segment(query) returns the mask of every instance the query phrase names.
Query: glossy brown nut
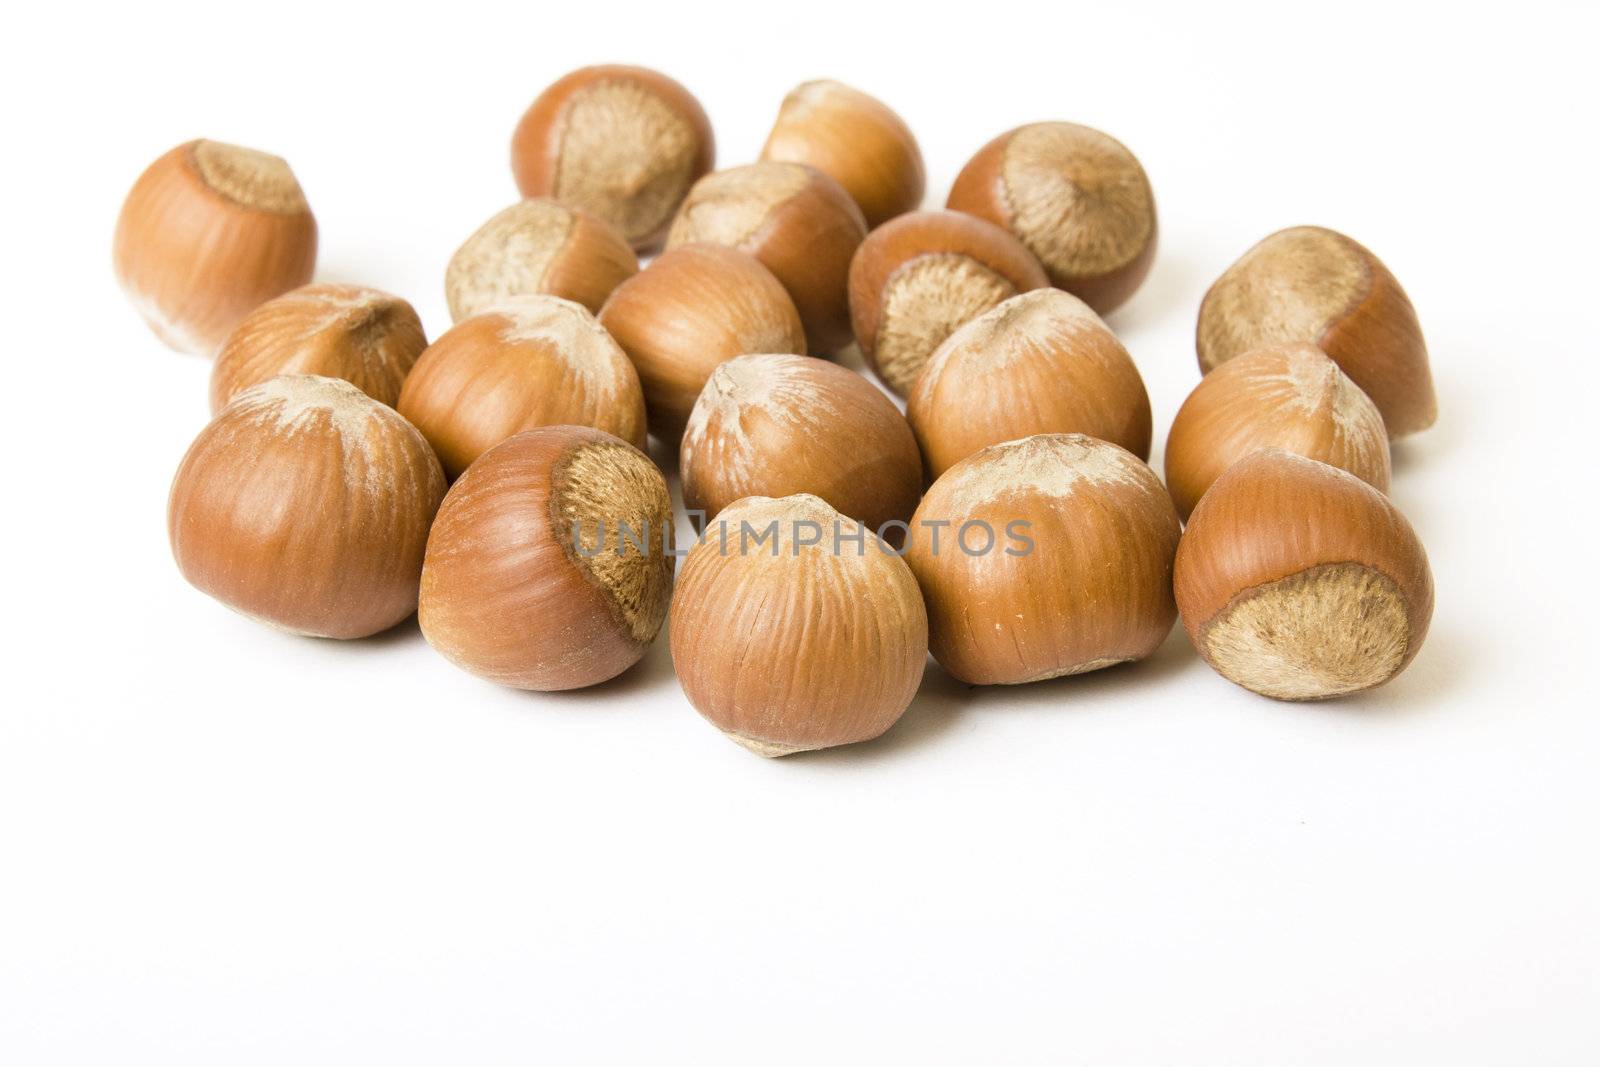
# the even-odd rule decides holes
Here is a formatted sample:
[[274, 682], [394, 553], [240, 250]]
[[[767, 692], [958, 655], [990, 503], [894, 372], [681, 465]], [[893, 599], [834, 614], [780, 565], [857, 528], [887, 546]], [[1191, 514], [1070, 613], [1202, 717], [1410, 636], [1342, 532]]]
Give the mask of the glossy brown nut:
[[512, 168], [523, 197], [552, 197], [615, 226], [636, 250], [657, 246], [681, 201], [695, 181], [713, 168], [715, 150], [710, 122], [698, 101], [681, 85], [663, 74], [641, 67], [606, 65], [581, 68], [564, 76], [541, 93], [521, 119], [512, 139]]
[[642, 452], [611, 435], [588, 427], [551, 426], [518, 434], [489, 450], [450, 488], [428, 540], [418, 619], [428, 643], [459, 667], [494, 682], [517, 688], [550, 691], [584, 687], [610, 679], [641, 659], [666, 617], [673, 581], [670, 499], [664, 477]]
[[971, 684], [1018, 684], [1081, 673], [1149, 656], [1163, 643], [1176, 617], [1171, 581], [1180, 527], [1170, 499], [1153, 472], [1134, 455], [1110, 443], [1079, 435], [1049, 434], [993, 445], [955, 464], [932, 485], [914, 517], [906, 560], [924, 591], [929, 615], [931, 652], [950, 675]]
[[1138, 160], [1121, 143], [1099, 131], [1072, 123], [1048, 122], [1022, 126], [999, 136], [978, 152], [956, 178], [946, 206], [974, 214], [1009, 229], [1038, 257], [1056, 287], [1070, 291], [1103, 315], [1122, 304], [1135, 292], [1151, 269], [1157, 244], [1156, 208], [1148, 179]]
[[812, 495], [779, 498], [747, 497], [726, 508], [684, 561], [671, 611], [670, 642], [675, 671], [690, 703], [728, 738], [759, 755], [770, 757], [863, 741], [880, 735], [898, 720], [919, 688], [927, 656], [927, 619], [918, 585], [904, 562], [876, 542], [872, 534]]
[[809, 352], [826, 355], [848, 345], [852, 339], [847, 286], [851, 259], [866, 234], [866, 225], [854, 201], [838, 183], [819, 170], [797, 164], [769, 162], [719, 171], [702, 178], [691, 190], [668, 234], [668, 249], [694, 243], [712, 243], [736, 248], [753, 256], [776, 276], [792, 298], [806, 329]]
[[927, 182], [922, 154], [909, 128], [899, 116], [876, 98], [837, 81], [819, 80], [802, 84], [786, 96], [760, 156], [763, 161], [793, 162], [812, 166], [834, 178], [858, 204], [870, 229], [893, 217], [920, 207]]
[[871, 232], [854, 255], [849, 276], [849, 301], [855, 336], [868, 363], [884, 382], [901, 395], [907, 395], [930, 354], [957, 328], [1012, 296], [1050, 284], [1041, 265], [1021, 243], [1000, 227], [963, 213], [930, 211], [903, 214]]
[[875, 532], [891, 522], [907, 523], [921, 497], [922, 464], [911, 429], [895, 405], [876, 387], [856, 372], [813, 357], [767, 353], [740, 357], [717, 366], [695, 406], [681, 444], [680, 465], [685, 506], [712, 517], [740, 497], [811, 494]]
[[344, 379], [380, 402], [392, 406], [397, 404], [403, 381], [427, 343], [420, 319], [408, 301], [373, 288], [338, 284], [314, 284], [301, 287], [261, 304], [236, 327], [216, 357], [211, 376], [210, 403], [214, 414], [242, 390], [282, 374], [314, 375]]
[[513, 297], [540, 294], [556, 296], [581, 304], [596, 313], [614, 288], [639, 270], [637, 256], [616, 228], [592, 216], [546, 198], [524, 200], [497, 213], [469, 237], [453, 256], [446, 271], [446, 295], [453, 321], [459, 321]]
[[177, 350], [211, 356], [239, 323], [258, 304], [311, 281], [316, 257], [317, 227], [303, 193], [287, 163], [276, 156], [223, 143], [201, 140], [182, 144], [159, 158], [141, 175], [126, 198], [117, 222], [113, 248], [115, 275], [129, 299], [161, 340]]
[[1303, 342], [1270, 346], [1228, 361], [1203, 378], [1180, 408], [1167, 439], [1164, 474], [1180, 516], [1186, 520], [1205, 492], [1228, 467], [1251, 453], [1266, 448], [1278, 448], [1344, 469], [1386, 493], [1390, 483], [1390, 450], [1383, 419], [1372, 401], [1319, 349]]
[[1057, 289], [1039, 289], [1013, 297], [958, 329], [932, 355], [909, 396], [907, 413], [931, 473], [937, 477], [958, 461], [990, 445], [1043, 433], [1081, 433], [1117, 444], [1144, 460], [1149, 454], [1152, 421], [1149, 400], [1139, 371], [1118, 339], [1082, 300]]
[[780, 282], [752, 256], [720, 245], [683, 245], [661, 254], [644, 270], [618, 287], [600, 313], [600, 322], [620, 344], [636, 367], [642, 384], [651, 430], [668, 443], [676, 444], [698, 396], [716, 366], [740, 355], [772, 352], [806, 354], [805, 334], [796, 308]]
[[247, 389], [234, 398], [199, 435], [183, 459], [173, 483], [168, 508], [169, 538], [178, 568], [192, 585], [238, 612], [281, 629], [312, 636], [358, 639], [400, 623], [416, 609], [425, 542], [446, 487], [438, 462], [420, 433], [396, 413], [343, 380], [311, 376], [282, 376]]
[[552, 296], [528, 296], [512, 299], [455, 325], [422, 353], [404, 385], [397, 408], [429, 439], [449, 476], [455, 478], [488, 449], [517, 433], [543, 426], [568, 424], [595, 427], [642, 448], [646, 437], [645, 408], [638, 377], [626, 354], [582, 305]]
[[1209, 289], [1201, 306], [1196, 335], [1201, 370], [1206, 373], [1229, 359], [1267, 345], [1295, 341], [1317, 345], [1374, 401], [1384, 418], [1391, 440], [1429, 428], [1438, 416], [1426, 347], [1414, 308], [1394, 276], [1368, 249], [1340, 233], [1317, 227], [1295, 227], [1269, 235], [1228, 268]]
[[1263, 450], [1236, 463], [1213, 484], [1194, 511], [1177, 554], [1173, 585], [1185, 628], [1201, 656], [1222, 676], [1261, 695], [1288, 700], [1320, 699], [1362, 691], [1387, 682], [1412, 662], [1425, 638], [1433, 610], [1433, 583], [1426, 556], [1411, 526], [1382, 493], [1345, 471], [1280, 450]]

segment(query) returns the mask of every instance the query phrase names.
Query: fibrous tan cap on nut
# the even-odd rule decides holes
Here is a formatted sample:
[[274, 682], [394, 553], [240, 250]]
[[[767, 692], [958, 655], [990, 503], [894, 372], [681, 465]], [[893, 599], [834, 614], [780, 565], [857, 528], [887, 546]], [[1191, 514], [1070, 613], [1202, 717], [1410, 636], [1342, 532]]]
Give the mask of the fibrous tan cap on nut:
[[956, 515], [976, 514], [1009, 496], [1027, 496], [1064, 500], [1085, 486], [1122, 485], [1143, 488], [1159, 484], [1149, 467], [1124, 449], [1081, 434], [1043, 434], [990, 446], [955, 466], [938, 483], [940, 510]]
[[1201, 367], [1208, 370], [1237, 355], [1266, 345], [1299, 341], [1315, 343], [1329, 324], [1361, 299], [1370, 284], [1368, 265], [1357, 246], [1332, 231], [1306, 227], [1281, 232], [1253, 247], [1233, 264], [1208, 294], [1199, 327]]
[[1148, 181], [1140, 163], [1120, 142], [1095, 129], [1058, 121], [1027, 126], [1017, 131], [1007, 143], [1001, 172], [1013, 216], [1012, 227], [1048, 269], [1065, 277], [1102, 275], [1127, 265], [1141, 254], [1154, 235], [1155, 215]]
[[[619, 441], [588, 444], [576, 448], [555, 473], [550, 500], [552, 518], [578, 534], [572, 558], [607, 592], [635, 641], [646, 644], [654, 639], [665, 619], [671, 591], [673, 529], [670, 497], [659, 470], [638, 450]], [[641, 516], [647, 520], [648, 529], [638, 529]]]
[[765, 224], [772, 209], [802, 191], [810, 179], [806, 168], [796, 164], [780, 163], [761, 163], [728, 169], [708, 175], [697, 182], [673, 223], [668, 238], [668, 246], [700, 242], [739, 247]]
[[614, 372], [626, 357], [615, 340], [584, 307], [576, 302], [549, 295], [536, 294], [513, 297], [499, 302], [482, 312], [500, 321], [499, 340], [507, 346], [535, 345], [558, 355], [572, 380], [602, 408], [617, 403], [628, 379]]
[[902, 395], [909, 391], [930, 355], [955, 329], [1018, 292], [1008, 279], [973, 259], [953, 253], [935, 253], [912, 259], [893, 274], [883, 294], [882, 320], [878, 332], [874, 363], [885, 382]]
[[303, 192], [287, 162], [278, 156], [252, 149], [208, 140], [193, 141], [191, 152], [196, 168], [207, 186], [243, 207], [276, 214], [293, 214], [307, 211], [307, 203]]
[[614, 223], [630, 240], [638, 241], [664, 226], [694, 179], [699, 148], [696, 132], [687, 119], [655, 93], [632, 80], [599, 80], [575, 91], [567, 105], [554, 181], [555, 197]]
[[469, 237], [449, 262], [446, 274], [446, 291], [453, 319], [459, 320], [511, 296], [542, 291], [547, 271], [560, 253], [576, 221], [571, 211], [550, 199], [527, 199], [497, 213]]
[[1380, 684], [1398, 672], [1407, 656], [1410, 632], [1403, 598], [1396, 584], [1385, 575], [1359, 563], [1341, 563], [1313, 567], [1278, 580], [1241, 597], [1205, 628], [1205, 653], [1218, 672], [1257, 693], [1284, 700], [1317, 699], [1358, 692]]

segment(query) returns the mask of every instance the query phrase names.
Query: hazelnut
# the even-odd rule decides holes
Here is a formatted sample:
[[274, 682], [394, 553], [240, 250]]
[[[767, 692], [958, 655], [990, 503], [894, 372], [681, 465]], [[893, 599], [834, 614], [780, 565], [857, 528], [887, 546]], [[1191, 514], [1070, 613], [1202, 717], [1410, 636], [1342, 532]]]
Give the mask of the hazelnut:
[[174, 349], [211, 356], [239, 322], [260, 303], [310, 281], [316, 257], [317, 227], [302, 191], [287, 163], [277, 156], [218, 142], [199, 140], [178, 146], [155, 161], [137, 180], [123, 204], [115, 230], [113, 257], [116, 276], [127, 296], [160, 339]]
[[449, 490], [428, 540], [418, 619], [427, 641], [457, 666], [491, 681], [518, 688], [549, 691], [583, 687], [611, 679], [639, 660], [665, 620], [673, 580], [670, 499], [663, 475], [640, 450], [609, 434], [585, 426], [551, 426], [518, 434], [486, 451]]
[[818, 80], [802, 84], [786, 96], [761, 154], [761, 160], [807, 164], [834, 178], [858, 204], [869, 228], [875, 228], [890, 218], [921, 206], [926, 182], [923, 157], [913, 135], [900, 116], [872, 96], [834, 80]]
[[959, 326], [1020, 292], [1046, 287], [1049, 283], [1042, 267], [1029, 251], [1003, 228], [975, 217], [954, 212], [925, 211], [901, 215], [870, 233], [852, 260], [849, 278], [849, 301], [855, 336], [867, 361], [882, 380], [901, 396], [907, 394], [928, 357]]
[[1115, 443], [1145, 460], [1149, 454], [1152, 412], [1142, 378], [1123, 345], [1083, 300], [1057, 289], [1039, 289], [1015, 296], [960, 327], [934, 352], [912, 390], [906, 409], [931, 473], [936, 477], [960, 460], [992, 444], [1043, 433], [1081, 433]]
[[655, 71], [639, 67], [604, 65], [581, 68], [566, 75], [543, 91], [520, 120], [512, 140], [512, 166], [516, 182], [524, 198], [549, 196], [611, 224], [637, 249], [649, 249], [660, 241], [691, 184], [713, 168], [714, 142], [709, 120], [699, 102], [679, 83]]
[[892, 521], [908, 522], [922, 493], [922, 463], [910, 426], [892, 402], [860, 374], [808, 355], [764, 354], [739, 357], [717, 366], [695, 405], [681, 445], [680, 466], [685, 506], [713, 516], [740, 497], [812, 494], [876, 532]]
[[1160, 646], [1176, 619], [1170, 578], [1181, 529], [1170, 499], [1153, 472], [1133, 454], [1111, 443], [1077, 434], [1046, 434], [992, 445], [955, 464], [932, 485], [913, 518], [906, 559], [926, 595], [932, 654], [951, 676], [971, 684], [1017, 684], [1080, 673], [1148, 656]]
[[1221, 675], [1244, 688], [1276, 699], [1299, 700], [1339, 696], [1381, 685], [1405, 668], [1421, 648], [1433, 610], [1433, 586], [1426, 556], [1410, 525], [1383, 494], [1347, 472], [1288, 452], [1268, 448], [1240, 460], [1217, 479], [1195, 509], [1178, 550], [1174, 578], [1176, 597], [1187, 633], [1203, 658]]
[[518, 295], [548, 294], [577, 302], [596, 313], [613, 288], [638, 271], [638, 256], [615, 228], [599, 219], [549, 199], [524, 200], [497, 213], [461, 245], [448, 264], [445, 281], [447, 300], [453, 321], [459, 321]]
[[1077, 295], [1102, 315], [1119, 306], [1135, 292], [1150, 270], [1157, 244], [1156, 208], [1149, 181], [1140, 163], [1121, 143], [1098, 130], [1066, 122], [1045, 122], [1019, 127], [989, 142], [964, 166], [953, 186], [946, 206], [1003, 225], [1037, 256], [1055, 286]]
[[718, 245], [684, 245], [664, 252], [644, 270], [618, 287], [600, 312], [600, 323], [615, 337], [640, 374], [651, 430], [675, 445], [696, 400], [716, 366], [739, 355], [772, 352], [806, 354], [806, 341], [799, 314], [780, 282], [751, 255]]
[[313, 375], [347, 380], [371, 397], [392, 407], [397, 403], [405, 377], [427, 343], [419, 316], [404, 299], [371, 288], [340, 284], [314, 284], [301, 287], [259, 305], [234, 329], [218, 354], [211, 374], [210, 403], [214, 414], [242, 390], [282, 374]]
[[1374, 403], [1319, 349], [1305, 342], [1270, 346], [1232, 359], [1204, 377], [1179, 409], [1166, 443], [1165, 477], [1180, 516], [1186, 519], [1211, 484], [1233, 463], [1262, 448], [1277, 448], [1337, 466], [1387, 493], [1390, 479], [1390, 451], [1384, 423]]
[[866, 225], [856, 204], [838, 183], [820, 171], [799, 164], [768, 162], [713, 173], [699, 180], [686, 198], [668, 234], [668, 249], [695, 242], [732, 246], [757, 258], [785, 287], [799, 312], [812, 354], [828, 354], [846, 346], [852, 340], [847, 287], [851, 259], [866, 234]]
[[536, 295], [515, 298], [460, 322], [423, 351], [402, 389], [397, 409], [417, 426], [437, 452], [449, 477], [455, 478], [488, 449], [515, 434], [541, 426], [568, 424], [596, 427], [642, 449], [646, 436], [645, 407], [638, 376], [625, 353], [582, 305], [556, 297]]
[[291, 632], [333, 638], [361, 638], [394, 626], [416, 610], [424, 547], [446, 486], [437, 460], [420, 433], [393, 410], [343, 380], [314, 376], [281, 376], [240, 392], [197, 437], [178, 468], [169, 499], [168, 526], [172, 552], [183, 576], [198, 589], [244, 615]]
[[759, 755], [771, 757], [868, 740], [881, 734], [898, 720], [919, 688], [927, 656], [927, 621], [922, 596], [908, 567], [869, 532], [816, 497], [801, 494], [782, 498], [748, 497], [728, 506], [684, 561], [671, 613], [670, 644], [676, 674], [691, 704], [730, 739]]
[[1327, 229], [1306, 226], [1282, 230], [1262, 240], [1225, 271], [1209, 289], [1201, 306], [1196, 333], [1200, 367], [1206, 372], [1239, 355], [1270, 344], [1301, 341], [1317, 345], [1376, 403], [1392, 439], [1423, 430], [1435, 422], [1437, 407], [1427, 354], [1416, 312], [1394, 276], [1369, 250], [1346, 236]]

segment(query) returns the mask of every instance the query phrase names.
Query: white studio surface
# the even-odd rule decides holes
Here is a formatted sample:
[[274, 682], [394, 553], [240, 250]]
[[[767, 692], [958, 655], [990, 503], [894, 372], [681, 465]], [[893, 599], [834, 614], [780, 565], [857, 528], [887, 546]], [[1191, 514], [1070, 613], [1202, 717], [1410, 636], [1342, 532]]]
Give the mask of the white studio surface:
[[[0, 712], [0, 1064], [443, 1063], [1586, 1065], [1600, 1062], [1600, 713], [1593, 652], [1597, 241], [1593, 6], [1532, 4], [1480, 16], [1463, 5], [1031, 5], [899, 15], [863, 4], [549, 7], [460, 3], [431, 11], [284, 2], [269, 12], [199, 3], [17, 11], [8, 28], [4, 275], [9, 336], [6, 689]], [[932, 207], [970, 154], [996, 133], [1029, 120], [1067, 118], [1112, 132], [1141, 158], [1157, 191], [1162, 247], [1146, 286], [1110, 319], [1149, 383], [1160, 457], [1167, 425], [1198, 376], [1192, 330], [1203, 290], [1244, 249], [1278, 227], [1313, 222], [1348, 232], [1385, 259], [1419, 308], [1440, 393], [1438, 426], [1398, 446], [1392, 495], [1427, 544], [1438, 590], [1432, 633], [1413, 667], [1383, 690], [1330, 705], [1278, 705], [1231, 686], [1204, 666], [1178, 629], [1152, 662], [1018, 689], [970, 690], [930, 667], [922, 696], [879, 742], [790, 760], [762, 761], [718, 736], [680, 697], [664, 638], [630, 674], [595, 690], [549, 696], [502, 690], [460, 672], [426, 646], [413, 621], [378, 639], [344, 644], [286, 637], [236, 616], [183, 583], [166, 548], [165, 497], [178, 459], [207, 418], [208, 363], [163, 349], [116, 290], [108, 250], [120, 198], [147, 162], [182, 140], [206, 136], [277, 151], [294, 165], [322, 228], [318, 279], [368, 283], [409, 298], [434, 337], [446, 327], [443, 266], [461, 239], [516, 196], [507, 161], [511, 127], [540, 88], [575, 65], [640, 62], [678, 77], [711, 113], [721, 166], [752, 160], [786, 90], [831, 75], [877, 94], [908, 119], [928, 158]]]

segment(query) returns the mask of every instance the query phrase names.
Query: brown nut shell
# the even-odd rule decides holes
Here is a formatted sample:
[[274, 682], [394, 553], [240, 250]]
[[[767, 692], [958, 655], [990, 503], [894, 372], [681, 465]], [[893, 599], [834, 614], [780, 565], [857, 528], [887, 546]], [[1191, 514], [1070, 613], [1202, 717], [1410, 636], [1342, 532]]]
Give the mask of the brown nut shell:
[[923, 157], [914, 136], [899, 115], [872, 96], [834, 80], [818, 80], [802, 84], [787, 95], [761, 153], [761, 160], [807, 164], [829, 175], [842, 186], [862, 210], [868, 228], [874, 228], [893, 217], [920, 207], [927, 182]]
[[1261, 695], [1288, 700], [1318, 699], [1362, 691], [1388, 681], [1412, 662], [1425, 638], [1433, 610], [1433, 585], [1426, 555], [1410, 525], [1383, 493], [1345, 471], [1287, 452], [1272, 449], [1256, 452], [1233, 465], [1213, 484], [1194, 511], [1177, 554], [1173, 586], [1185, 628], [1201, 656], [1222, 676]]
[[616, 437], [588, 427], [551, 426], [518, 434], [484, 453], [450, 489], [428, 540], [418, 619], [428, 643], [459, 667], [493, 682], [517, 688], [550, 691], [590, 686], [616, 676], [640, 659], [665, 620], [673, 582], [671, 503], [664, 477], [642, 452]]
[[1149, 181], [1140, 163], [1120, 142], [1093, 128], [1064, 122], [1045, 122], [1023, 126], [1001, 135], [982, 148], [957, 176], [948, 199], [948, 208], [971, 213], [1005, 227], [1037, 256], [1055, 286], [1077, 295], [1102, 315], [1124, 303], [1140, 286], [1152, 265], [1157, 243], [1156, 208]]
[[1303, 342], [1270, 346], [1232, 359], [1205, 376], [1182, 404], [1167, 439], [1164, 474], [1180, 516], [1186, 520], [1205, 492], [1228, 467], [1251, 453], [1264, 448], [1278, 448], [1344, 469], [1386, 493], [1390, 482], [1390, 449], [1383, 419], [1372, 401], [1319, 348]]
[[1056, 289], [1038, 289], [1013, 297], [962, 326], [934, 352], [908, 398], [907, 413], [932, 476], [937, 477], [960, 460], [992, 444], [1044, 433], [1083, 433], [1121, 446], [1143, 460], [1149, 456], [1152, 414], [1144, 382], [1126, 349], [1089, 306], [1075, 296]]
[[778, 278], [792, 298], [807, 332], [809, 352], [822, 356], [847, 346], [852, 339], [847, 286], [851, 259], [866, 234], [866, 224], [857, 205], [839, 184], [823, 172], [800, 164], [766, 162], [715, 172], [697, 182], [682, 205], [667, 237], [668, 249], [697, 242], [725, 245], [751, 254]]
[[909, 521], [922, 494], [922, 466], [916, 442], [904, 417], [887, 397], [861, 375], [832, 363], [806, 356], [767, 354], [740, 357], [717, 366], [695, 405], [679, 453], [685, 507], [713, 516], [741, 497], [811, 494], [875, 532], [891, 521]]
[[637, 374], [623, 350], [582, 305], [551, 296], [525, 296], [507, 301], [452, 327], [422, 353], [402, 389], [398, 409], [429, 439], [449, 476], [455, 478], [488, 449], [517, 433], [543, 426], [568, 424], [595, 427], [642, 449], [646, 439], [645, 405]]
[[512, 169], [523, 197], [552, 197], [616, 227], [636, 250], [646, 250], [658, 244], [692, 183], [712, 169], [716, 149], [708, 117], [698, 101], [681, 84], [656, 71], [633, 66], [605, 65], [581, 68], [564, 76], [541, 93], [519, 122], [512, 140]]
[[155, 161], [137, 180], [124, 203], [116, 225], [113, 247], [114, 269], [121, 287], [156, 335], [176, 350], [211, 356], [239, 322], [260, 303], [310, 282], [316, 258], [317, 227], [303, 193], [287, 163], [277, 156], [219, 142], [200, 140], [178, 146]]
[[640, 273], [617, 288], [600, 312], [600, 321], [627, 353], [640, 376], [652, 433], [676, 445], [695, 402], [716, 365], [743, 354], [776, 352], [806, 354], [806, 339], [799, 315], [781, 283], [752, 256], [721, 245], [684, 245], [664, 252]]
[[522, 201], [495, 214], [460, 246], [447, 266], [445, 288], [452, 320], [457, 322], [517, 296], [544, 294], [575, 301], [595, 314], [615, 287], [638, 271], [638, 258], [617, 229], [594, 217], [545, 197]]
[[903, 214], [871, 232], [853, 257], [849, 279], [849, 300], [855, 335], [865, 358], [879, 377], [900, 395], [907, 395], [930, 354], [957, 328], [1014, 295], [1050, 284], [1041, 265], [1019, 241], [1000, 227], [969, 215], [946, 211], [925, 211]]
[[199, 435], [180, 464], [169, 498], [168, 529], [174, 558], [185, 578], [197, 588], [244, 615], [293, 633], [335, 638], [359, 638], [390, 628], [416, 610], [425, 542], [446, 487], [439, 464], [421, 434], [394, 411], [343, 380], [313, 376], [281, 376], [238, 394]]
[[1383, 415], [1391, 440], [1429, 428], [1438, 416], [1427, 352], [1415, 310], [1394, 276], [1368, 249], [1344, 235], [1321, 227], [1302, 226], [1275, 232], [1250, 249], [1217, 279], [1202, 301], [1196, 335], [1201, 371], [1208, 372], [1226, 361], [1266, 345], [1301, 341], [1319, 346], [1373, 401]]
[[214, 414], [242, 390], [282, 374], [325, 376], [347, 380], [380, 403], [396, 406], [404, 379], [427, 343], [420, 318], [408, 301], [376, 289], [345, 284], [315, 284], [300, 287], [260, 305], [237, 326], [217, 355], [211, 374], [210, 403]]
[[691, 704], [730, 739], [759, 755], [770, 757], [868, 740], [881, 734], [897, 721], [918, 690], [927, 657], [927, 620], [922, 597], [908, 567], [860, 526], [812, 495], [780, 498], [748, 497], [725, 508], [684, 561], [671, 611], [670, 641], [675, 671]]
[[993, 445], [955, 464], [931, 486], [914, 516], [906, 560], [924, 591], [929, 615], [931, 652], [950, 675], [971, 684], [1018, 684], [1085, 672], [1151, 655], [1170, 632], [1176, 615], [1170, 584], [1180, 528], [1170, 500], [1154, 473], [1134, 455], [1115, 445], [1079, 434], [1048, 434]]

